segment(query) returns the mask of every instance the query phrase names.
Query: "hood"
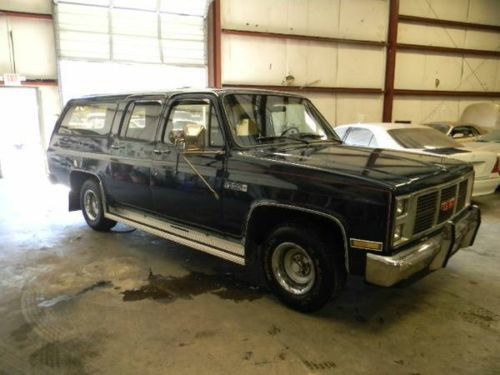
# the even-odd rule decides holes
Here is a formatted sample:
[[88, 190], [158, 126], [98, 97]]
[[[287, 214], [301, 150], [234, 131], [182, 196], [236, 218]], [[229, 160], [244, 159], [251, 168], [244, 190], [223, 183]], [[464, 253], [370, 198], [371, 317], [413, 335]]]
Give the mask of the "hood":
[[467, 144], [467, 148], [470, 150], [476, 150], [487, 151], [496, 153], [499, 158], [500, 156], [500, 143], [492, 142], [472, 142]]
[[475, 178], [488, 178], [491, 174], [494, 167], [497, 161], [497, 153], [481, 150], [471, 150], [467, 153], [456, 154], [452, 156], [455, 159], [470, 163], [473, 165], [475, 173]]
[[441, 157], [418, 153], [411, 153], [393, 150], [381, 149], [373, 149], [326, 142], [319, 142], [310, 144], [278, 145], [274, 144], [272, 147], [258, 148], [243, 152], [248, 156], [261, 158], [291, 165], [299, 168], [307, 167], [364, 180], [374, 184], [382, 185], [393, 190], [406, 189], [411, 185], [413, 190], [427, 187], [453, 179], [471, 171], [470, 165], [447, 157]]

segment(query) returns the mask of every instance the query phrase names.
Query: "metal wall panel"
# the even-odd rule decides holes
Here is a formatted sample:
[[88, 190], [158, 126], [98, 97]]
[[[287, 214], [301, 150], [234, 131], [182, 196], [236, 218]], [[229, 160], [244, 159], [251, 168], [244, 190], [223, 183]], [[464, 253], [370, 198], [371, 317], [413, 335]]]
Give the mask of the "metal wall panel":
[[[400, 14], [411, 15], [423, 17], [444, 19], [458, 21], [468, 21], [467, 17], [469, 5], [469, 0], [400, 0]], [[473, 0], [476, 1], [484, 1], [482, 0]]]
[[338, 50], [338, 66], [337, 81], [336, 85], [342, 87], [362, 87], [381, 88], [384, 84], [385, 62], [385, 49], [378, 47], [355, 46], [339, 45]]
[[438, 98], [421, 97], [395, 97], [394, 104], [393, 118], [395, 121], [408, 120], [416, 124], [442, 120], [457, 121], [465, 108], [470, 104], [484, 102], [490, 102], [500, 104], [500, 100], [480, 99], [482, 98], [474, 99]]
[[500, 1], [496, 0], [400, 0], [400, 14], [457, 21], [495, 25], [500, 25]]
[[244, 0], [222, 0], [221, 5], [222, 21], [223, 27], [265, 32], [272, 32], [320, 36], [364, 39], [380, 41], [385, 40], [387, 27], [388, 0], [254, 0], [250, 1]]
[[365, 95], [332, 94], [312, 93], [304, 93], [310, 99], [332, 126], [336, 126], [344, 124], [362, 122], [379, 122], [382, 116], [382, 96]]
[[466, 57], [464, 59], [462, 80], [459, 89], [466, 91], [500, 91], [500, 89], [497, 84], [500, 73], [499, 66], [500, 68], [500, 59], [488, 58]]
[[333, 94], [321, 93], [305, 93], [304, 95], [309, 98], [322, 114], [328, 121], [332, 126], [336, 126], [336, 102], [337, 96]]
[[222, 50], [222, 79], [223, 83], [275, 84], [280, 84], [287, 74], [287, 62], [286, 43], [283, 39], [261, 38], [249, 38], [232, 35], [227, 35], [223, 37]]
[[47, 14], [51, 14], [52, 4], [52, 0], [28, 0], [30, 1], [22, 0], [2, 0], [0, 3], [0, 8], [4, 10], [25, 12], [42, 13]]
[[463, 58], [459, 56], [436, 54], [424, 54], [417, 52], [404, 51], [397, 53], [397, 60], [395, 76], [395, 87], [398, 89], [413, 89], [436, 90], [457, 90], [461, 87], [463, 67]]
[[[50, 20], [9, 17], [8, 24], [12, 33], [13, 45], [13, 53], [15, 57], [15, 67], [17, 72], [29, 78], [46, 79], [52, 79], [56, 78], [56, 62], [53, 27]], [[4, 27], [0, 26], [4, 32], [0, 34], [2, 39], [2, 43], [6, 48], [1, 49], [1, 53], [0, 63], [5, 66], [0, 72], [13, 72], [13, 67], [10, 63], [9, 53], [10, 47], [7, 39], [8, 35], [5, 22], [0, 22]]]
[[370, 122], [378, 122], [382, 119], [383, 96], [365, 95], [339, 95], [337, 97], [337, 107], [336, 125], [346, 124], [347, 123]]
[[500, 51], [500, 37], [498, 33], [485, 31], [458, 29], [459, 28], [449, 28], [434, 26], [400, 23], [398, 30], [398, 42], [412, 44], [458, 48], [463, 48], [495, 51]]
[[[465, 48], [465, 39], [466, 31], [462, 29], [437, 27], [435, 26], [400, 23], [398, 26], [398, 42], [403, 43], [425, 45], [436, 46]], [[477, 48], [471, 46], [469, 48]]]
[[387, 37], [388, 19], [388, 0], [344, 0], [339, 2], [340, 10], [340, 16], [338, 20], [339, 28], [339, 35], [346, 38], [365, 39], [370, 40], [385, 41]]

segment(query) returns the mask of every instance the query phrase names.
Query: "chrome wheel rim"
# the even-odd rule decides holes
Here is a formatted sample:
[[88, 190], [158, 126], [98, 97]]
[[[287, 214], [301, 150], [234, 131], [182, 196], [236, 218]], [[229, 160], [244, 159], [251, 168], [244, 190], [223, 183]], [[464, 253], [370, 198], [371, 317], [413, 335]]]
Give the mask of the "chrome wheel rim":
[[84, 194], [84, 208], [87, 215], [90, 220], [95, 221], [99, 215], [100, 210], [99, 205], [99, 201], [97, 195], [91, 190], [87, 190]]
[[310, 291], [314, 284], [316, 277], [316, 272], [313, 261], [307, 252], [302, 247], [295, 243], [290, 242], [286, 242], [277, 246], [273, 252], [271, 261], [273, 274], [278, 283], [287, 291], [296, 295], [301, 295]]

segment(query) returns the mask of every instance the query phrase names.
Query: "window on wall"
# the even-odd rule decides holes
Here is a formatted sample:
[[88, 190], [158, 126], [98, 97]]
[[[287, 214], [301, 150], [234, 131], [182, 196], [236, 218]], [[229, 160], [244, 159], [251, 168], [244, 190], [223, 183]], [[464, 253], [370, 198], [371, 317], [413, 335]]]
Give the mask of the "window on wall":
[[205, 34], [205, 17], [209, 0], [143, 0], [139, 1], [125, 0], [90, 0], [84, 3], [79, 0], [59, 0], [55, 7], [57, 15], [57, 28], [59, 43], [59, 54], [60, 58], [132, 62], [201, 65], [206, 65]]

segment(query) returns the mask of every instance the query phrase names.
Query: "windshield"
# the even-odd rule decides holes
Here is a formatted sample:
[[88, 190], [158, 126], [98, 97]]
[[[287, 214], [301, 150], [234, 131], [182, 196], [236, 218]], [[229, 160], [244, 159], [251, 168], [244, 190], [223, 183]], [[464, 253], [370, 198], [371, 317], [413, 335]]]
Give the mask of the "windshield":
[[429, 128], [405, 128], [403, 129], [396, 129], [388, 130], [388, 133], [402, 146], [406, 148], [419, 149], [453, 148], [464, 146], [436, 130]]
[[441, 132], [442, 133], [446, 134], [448, 131], [450, 127], [450, 126], [445, 124], [431, 123], [432, 124], [428, 124], [428, 126], [432, 127], [432, 128]]
[[275, 142], [306, 142], [317, 140], [335, 140], [340, 141], [336, 135], [330, 129], [327, 123], [307, 99], [275, 95], [251, 94], [232, 94], [224, 96], [224, 106], [233, 135], [239, 145], [247, 146]]
[[493, 142], [500, 143], [500, 129], [495, 129], [486, 134], [479, 137], [478, 141], [485, 142]]

